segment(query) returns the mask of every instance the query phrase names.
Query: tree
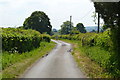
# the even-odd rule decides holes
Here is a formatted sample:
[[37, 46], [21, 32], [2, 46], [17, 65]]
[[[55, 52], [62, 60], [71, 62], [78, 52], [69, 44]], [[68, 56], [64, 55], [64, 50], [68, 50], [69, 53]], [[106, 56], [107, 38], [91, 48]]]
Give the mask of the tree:
[[57, 32], [57, 28], [56, 30], [55, 28], [51, 31], [56, 32]]
[[106, 25], [109, 25], [109, 27], [114, 27], [115, 23], [118, 23], [119, 13], [118, 14], [119, 10], [120, 5], [119, 7], [120, 3], [116, 2], [108, 2], [110, 3], [106, 2], [94, 2], [94, 5], [97, 13], [98, 12], [99, 13], [101, 18], [103, 18]]
[[58, 30], [54, 28], [55, 29], [52, 29], [51, 35], [59, 35], [60, 34]]
[[97, 12], [99, 13], [101, 18], [103, 18], [104, 21], [107, 28], [109, 27], [112, 33], [111, 36], [112, 41], [113, 39], [113, 45], [114, 45], [113, 49], [115, 52], [114, 54], [110, 54], [112, 55], [110, 60], [111, 60], [110, 62], [111, 66], [109, 66], [109, 68], [111, 72], [115, 72], [118, 76], [119, 78], [120, 73], [117, 72], [118, 69], [120, 72], [120, 57], [119, 59], [120, 53], [119, 54], [120, 50], [120, 9], [119, 11], [120, 7], [120, 2], [94, 2], [94, 4], [96, 11]]
[[79, 32], [75, 26], [71, 31], [70, 35], [71, 34], [79, 34], [80, 32], [80, 30]]
[[78, 30], [82, 33], [86, 33], [86, 30], [83, 24], [82, 23], [78, 23], [76, 26], [77, 30]]
[[71, 31], [73, 27], [73, 23], [69, 21], [65, 21], [67, 22], [63, 22], [63, 24], [61, 26], [61, 34], [70, 34]]
[[96, 31], [94, 29], [90, 32], [95, 33], [96, 33]]
[[44, 12], [40, 11], [36, 11], [32, 13], [30, 17], [27, 18], [24, 22], [23, 27], [26, 29], [33, 29], [39, 31], [41, 33], [47, 32], [49, 35], [51, 32], [52, 26], [51, 25], [49, 20], [50, 20], [46, 14]]
[[102, 27], [103, 32], [104, 31], [108, 29], [109, 27], [109, 26], [104, 24]]

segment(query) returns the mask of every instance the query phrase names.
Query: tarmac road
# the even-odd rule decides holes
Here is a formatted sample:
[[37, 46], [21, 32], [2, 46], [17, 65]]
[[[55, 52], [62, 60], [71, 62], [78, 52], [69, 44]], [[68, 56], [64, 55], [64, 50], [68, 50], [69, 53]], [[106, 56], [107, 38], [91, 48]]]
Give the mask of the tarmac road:
[[71, 54], [70, 54], [72, 50], [71, 48], [72, 48], [71, 44], [61, 41], [57, 40], [51, 40], [57, 43], [56, 47], [47, 55], [46, 55], [35, 63], [34, 65], [27, 70], [25, 72], [22, 76], [22, 78], [85, 78], [85, 76], [80, 70], [77, 66]]

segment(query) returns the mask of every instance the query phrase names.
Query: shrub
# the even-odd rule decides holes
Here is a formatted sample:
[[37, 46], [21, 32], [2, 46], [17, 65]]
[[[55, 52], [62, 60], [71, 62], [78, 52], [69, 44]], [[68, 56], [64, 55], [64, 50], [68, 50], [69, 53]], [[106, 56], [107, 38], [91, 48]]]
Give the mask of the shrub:
[[40, 42], [44, 39], [45, 41], [50, 42], [50, 37], [49, 37], [45, 35], [40, 34], [38, 31], [32, 30], [31, 29], [27, 30], [22, 29], [8, 28], [3, 28], [2, 31], [3, 32], [2, 35], [2, 49], [3, 51], [16, 52], [20, 53], [24, 52], [29, 51], [40, 46]]

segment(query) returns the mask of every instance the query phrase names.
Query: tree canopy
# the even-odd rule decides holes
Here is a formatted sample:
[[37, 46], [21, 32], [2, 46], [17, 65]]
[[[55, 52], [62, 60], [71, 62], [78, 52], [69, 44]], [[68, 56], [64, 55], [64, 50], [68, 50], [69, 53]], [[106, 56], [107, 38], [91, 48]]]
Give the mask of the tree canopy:
[[118, 22], [120, 14], [119, 7], [120, 9], [120, 2], [94, 2], [94, 5], [97, 13], [98, 12], [99, 13], [101, 18], [103, 18], [104, 21], [106, 25], [107, 25], [112, 28], [119, 25], [119, 22]]
[[51, 26], [49, 17], [43, 12], [41, 11], [36, 11], [32, 13], [30, 17], [26, 18], [23, 24], [23, 27], [26, 29], [33, 29], [39, 31], [41, 33], [47, 32], [49, 35], [51, 32], [52, 26]]
[[73, 27], [73, 23], [69, 21], [65, 21], [67, 22], [63, 22], [63, 24], [61, 26], [61, 34], [70, 34], [71, 31]]
[[78, 23], [76, 26], [77, 30], [81, 32], [82, 33], [86, 33], [86, 30], [83, 24], [82, 23]]

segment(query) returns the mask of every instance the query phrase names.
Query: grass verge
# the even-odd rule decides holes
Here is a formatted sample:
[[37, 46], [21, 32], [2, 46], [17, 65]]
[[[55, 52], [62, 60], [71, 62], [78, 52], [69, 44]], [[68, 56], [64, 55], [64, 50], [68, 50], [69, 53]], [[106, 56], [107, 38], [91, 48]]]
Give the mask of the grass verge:
[[[1, 73], [2, 74], [2, 78], [17, 78], [30, 66], [37, 60], [43, 56], [44, 55], [51, 51], [55, 46], [55, 43], [53, 42], [47, 43], [49, 42], [41, 42], [41, 46], [40, 47], [29, 52], [24, 53], [20, 54], [16, 53], [12, 54], [8, 53], [7, 52], [3, 53], [2, 57], [3, 61], [2, 59], [2, 64], [4, 64], [4, 67]], [[8, 64], [6, 67], [5, 64]], [[9, 63], [6, 63], [7, 62]]]
[[[104, 58], [99, 60], [103, 60], [104, 63], [104, 60], [102, 59], [106, 59], [110, 56], [107, 55], [110, 53], [106, 52], [108, 51], [102, 50], [98, 47], [83, 47], [81, 46], [81, 42], [79, 41], [73, 40], [69, 40], [63, 39], [61, 40], [72, 44], [73, 46], [73, 50], [72, 55], [73, 55], [75, 60], [76, 60], [77, 63], [79, 68], [85, 73], [87, 77], [92, 78], [110, 78], [113, 76], [111, 75], [106, 71], [104, 67], [101, 66], [99, 62], [101, 62], [96, 59], [99, 59], [95, 57], [98, 57], [100, 54], [101, 56], [100, 57]], [[102, 55], [102, 54], [106, 53], [106, 55]], [[95, 56], [92, 56], [93, 55]]]

